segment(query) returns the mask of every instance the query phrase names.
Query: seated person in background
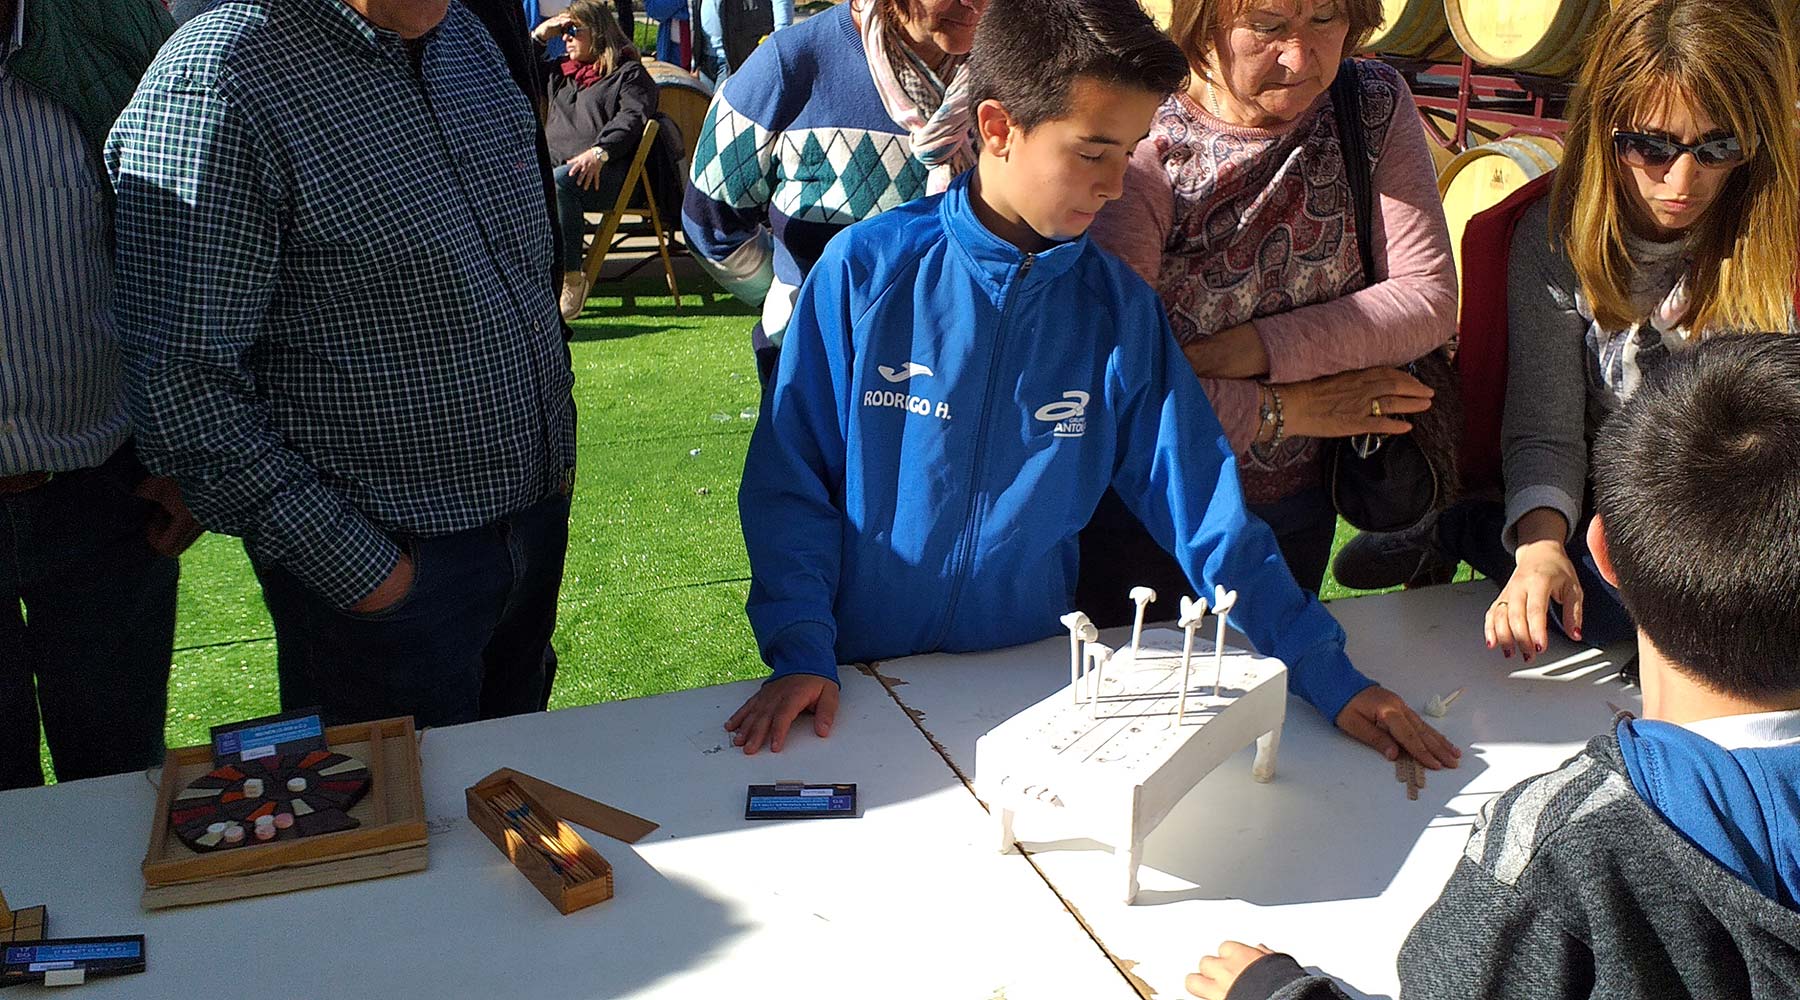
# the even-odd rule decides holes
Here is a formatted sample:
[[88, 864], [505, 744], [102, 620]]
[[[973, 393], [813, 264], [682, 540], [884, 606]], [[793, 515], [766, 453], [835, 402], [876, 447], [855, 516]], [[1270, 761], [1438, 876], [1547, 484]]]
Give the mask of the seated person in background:
[[993, 0], [976, 32], [970, 78], [981, 149], [977, 167], [947, 191], [856, 224], [831, 241], [800, 292], [775, 381], [750, 445], [739, 502], [752, 574], [748, 612], [773, 678], [726, 723], [747, 754], [768, 742], [778, 752], [795, 717], [812, 709], [816, 733], [827, 734], [837, 705], [836, 664], [928, 652], [990, 649], [1049, 637], [1073, 602], [1077, 535], [1111, 485], [1178, 559], [1199, 593], [1223, 583], [1243, 593], [1231, 618], [1259, 651], [1285, 660], [1294, 691], [1352, 735], [1393, 758], [1403, 748], [1431, 767], [1454, 766], [1458, 752], [1395, 696], [1359, 674], [1345, 654], [1343, 632], [1317, 599], [1297, 586], [1268, 527], [1245, 511], [1233, 453], [1174, 342], [1157, 295], [1124, 264], [1083, 237], [1097, 210], [1121, 193], [1126, 161], [1159, 104], [1187, 75], [1186, 61], [1133, 0]]
[[555, 37], [563, 37], [568, 56], [545, 64], [548, 98], [544, 129], [554, 170], [564, 276], [560, 307], [564, 320], [575, 320], [587, 298], [588, 282], [582, 270], [584, 257], [585, 213], [609, 211], [617, 198], [647, 122], [658, 108], [657, 85], [602, 0], [576, 0], [566, 11], [541, 23], [532, 34], [540, 46]]
[[[1409, 936], [1398, 958], [1404, 998], [1792, 998], [1800, 987], [1800, 620], [1800, 532], [1795, 531], [1800, 466], [1800, 341], [1785, 336], [1743, 335], [1715, 339], [1670, 358], [1605, 425], [1595, 454], [1595, 515], [1586, 539], [1600, 572], [1617, 588], [1637, 627], [1645, 719], [1624, 716], [1559, 770], [1518, 785], [1485, 808], [1449, 883]], [[1228, 941], [1188, 981], [1197, 997], [1245, 1000], [1343, 997], [1329, 978], [1307, 976], [1290, 957]]]
[[1502, 436], [1504, 503], [1466, 501], [1404, 533], [1359, 536], [1341, 549], [1333, 568], [1345, 587], [1380, 588], [1448, 574], [1462, 558], [1503, 588], [1485, 616], [1486, 644], [1529, 661], [1547, 647], [1551, 619], [1572, 639], [1603, 646], [1630, 638], [1635, 628], [1583, 545], [1589, 464], [1602, 458], [1593, 442], [1600, 424], [1658, 364], [1719, 332], [1791, 329], [1796, 260], [1800, 258], [1800, 146], [1792, 138], [1800, 72], [1792, 27], [1768, 0], [1632, 0], [1614, 4], [1583, 68], [1570, 106], [1567, 150], [1549, 195], [1526, 209], [1513, 234], [1507, 276], [1507, 374]]

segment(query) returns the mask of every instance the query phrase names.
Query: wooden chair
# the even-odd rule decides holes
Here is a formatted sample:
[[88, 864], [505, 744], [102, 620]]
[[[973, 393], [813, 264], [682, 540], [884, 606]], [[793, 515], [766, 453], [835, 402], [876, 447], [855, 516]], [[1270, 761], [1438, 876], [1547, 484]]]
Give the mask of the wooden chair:
[[[668, 237], [644, 166], [656, 142], [660, 128], [654, 118], [646, 122], [644, 132], [612, 209], [602, 216], [584, 261], [583, 271], [588, 283], [588, 294], [591, 295], [607, 255], [631, 236], [644, 234], [645, 224], [656, 238], [669, 289], [674, 299], [676, 311], [680, 309], [680, 294], [668, 246]], [[626, 216], [635, 216], [639, 222], [621, 231]]]

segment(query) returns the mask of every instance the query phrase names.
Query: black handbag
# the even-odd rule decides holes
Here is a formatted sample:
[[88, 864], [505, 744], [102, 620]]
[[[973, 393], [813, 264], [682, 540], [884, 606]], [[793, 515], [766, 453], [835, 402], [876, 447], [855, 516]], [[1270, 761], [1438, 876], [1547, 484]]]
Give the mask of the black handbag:
[[[1330, 494], [1336, 511], [1355, 528], [1371, 532], [1393, 532], [1412, 527], [1432, 513], [1446, 508], [1458, 493], [1458, 444], [1463, 423], [1460, 388], [1448, 347], [1439, 347], [1403, 367], [1435, 392], [1431, 407], [1422, 413], [1407, 415], [1413, 429], [1404, 435], [1358, 435], [1332, 440], [1328, 456]], [[1354, 59], [1343, 62], [1330, 91], [1348, 180], [1365, 285], [1372, 282], [1375, 274], [1371, 241], [1373, 190], [1361, 113], [1360, 87]]]

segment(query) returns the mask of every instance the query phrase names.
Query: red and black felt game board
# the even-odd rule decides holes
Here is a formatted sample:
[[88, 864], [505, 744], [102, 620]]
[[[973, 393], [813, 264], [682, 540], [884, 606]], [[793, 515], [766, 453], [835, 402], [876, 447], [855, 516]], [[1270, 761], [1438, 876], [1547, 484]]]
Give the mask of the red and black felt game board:
[[[193, 780], [171, 803], [169, 818], [172, 829], [187, 846], [201, 853], [271, 842], [257, 839], [252, 832], [258, 817], [291, 814], [293, 824], [277, 830], [272, 840], [287, 840], [356, 828], [361, 824], [348, 813], [370, 788], [371, 780], [367, 767], [361, 760], [328, 750], [310, 750], [224, 765]], [[208, 828], [220, 823], [241, 825], [245, 836], [235, 843]], [[261, 779], [264, 788], [260, 796], [245, 795], [246, 780]], [[289, 779], [299, 777], [307, 783], [302, 792], [288, 790]]]

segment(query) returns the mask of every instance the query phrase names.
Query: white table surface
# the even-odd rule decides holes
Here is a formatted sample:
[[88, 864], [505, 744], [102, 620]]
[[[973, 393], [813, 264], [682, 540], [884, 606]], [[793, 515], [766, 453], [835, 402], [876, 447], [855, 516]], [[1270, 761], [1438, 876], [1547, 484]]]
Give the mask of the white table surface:
[[[1429, 696], [1468, 687], [1438, 728], [1466, 751], [1458, 771], [1432, 772], [1418, 801], [1409, 801], [1389, 762], [1345, 737], [1309, 706], [1291, 696], [1274, 783], [1254, 784], [1248, 748], [1200, 783], [1146, 841], [1138, 904], [1122, 904], [1120, 875], [1108, 845], [1062, 837], [1051, 814], [1021, 811], [1015, 831], [1043, 873], [1117, 960], [1159, 998], [1186, 996], [1182, 978], [1225, 937], [1290, 951], [1304, 964], [1330, 972], [1367, 997], [1397, 993], [1394, 955], [1412, 924], [1438, 894], [1462, 850], [1480, 806], [1524, 777], [1554, 769], [1611, 720], [1608, 701], [1636, 711], [1640, 698], [1616, 679], [1618, 646], [1606, 653], [1558, 644], [1528, 667], [1482, 646], [1480, 617], [1496, 590], [1480, 582], [1335, 602], [1329, 605], [1349, 634], [1351, 655], [1363, 671], [1421, 707]], [[883, 663], [877, 669], [958, 768], [973, 778], [975, 740], [995, 725], [1067, 683], [1067, 638], [987, 654], [921, 656]], [[1128, 630], [1112, 630], [1103, 638], [1110, 643], [1129, 642]], [[1150, 609], [1174, 608], [1173, 596]]]
[[[804, 723], [783, 754], [747, 757], [730, 746], [720, 724], [754, 688], [741, 684], [429, 731], [422, 746], [431, 866], [423, 872], [279, 895], [145, 913], [139, 906], [142, 860], [156, 791], [139, 773], [0, 794], [0, 883], [14, 907], [47, 904], [53, 936], [146, 934], [149, 972], [87, 984], [68, 996], [493, 997], [893, 997], [1129, 998], [1133, 988], [1023, 858], [993, 852], [985, 812], [880, 685], [847, 669], [837, 730], [829, 741], [818, 741]], [[634, 848], [592, 833], [590, 840], [615, 868], [615, 899], [561, 916], [465, 818], [464, 788], [507, 765], [661, 823]], [[858, 782], [863, 815], [859, 819], [752, 823], [741, 819], [746, 784], [786, 779]]]

